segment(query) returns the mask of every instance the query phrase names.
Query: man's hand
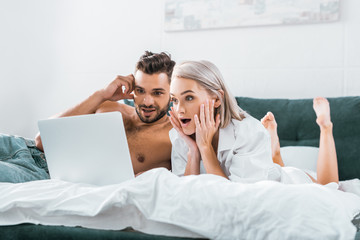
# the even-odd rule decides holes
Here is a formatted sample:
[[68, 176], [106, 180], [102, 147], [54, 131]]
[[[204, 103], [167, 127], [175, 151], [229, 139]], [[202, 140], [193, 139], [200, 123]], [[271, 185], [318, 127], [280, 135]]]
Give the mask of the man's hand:
[[[133, 91], [135, 83], [135, 77], [131, 74], [127, 76], [118, 76], [108, 85], [104, 88], [97, 91], [85, 100], [64, 112], [57, 114], [51, 118], [57, 118], [62, 117], [96, 113], [99, 108], [104, 102], [108, 100], [113, 101], [118, 101], [124, 99], [132, 99], [135, 97], [130, 93]], [[36, 143], [36, 147], [43, 151], [42, 141], [39, 132], [35, 139]]]
[[131, 74], [127, 76], [118, 76], [108, 85], [104, 88], [100, 90], [102, 96], [104, 100], [117, 101], [124, 99], [132, 99], [135, 97], [131, 93], [134, 89], [135, 80], [134, 76]]

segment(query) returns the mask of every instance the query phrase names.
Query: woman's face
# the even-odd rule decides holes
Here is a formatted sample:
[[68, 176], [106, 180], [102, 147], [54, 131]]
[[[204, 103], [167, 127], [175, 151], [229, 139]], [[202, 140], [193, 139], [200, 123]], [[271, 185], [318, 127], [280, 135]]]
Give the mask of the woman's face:
[[215, 97], [211, 97], [207, 90], [206, 90], [195, 81], [194, 80], [176, 77], [174, 77], [171, 82], [170, 89], [170, 93], [173, 104], [173, 108], [175, 116], [177, 117], [180, 123], [181, 127], [183, 131], [186, 135], [191, 135], [195, 133], [196, 128], [194, 120], [194, 116], [196, 113], [199, 118], [200, 116], [200, 108], [201, 104], [205, 104], [206, 100], [210, 100], [215, 99]]

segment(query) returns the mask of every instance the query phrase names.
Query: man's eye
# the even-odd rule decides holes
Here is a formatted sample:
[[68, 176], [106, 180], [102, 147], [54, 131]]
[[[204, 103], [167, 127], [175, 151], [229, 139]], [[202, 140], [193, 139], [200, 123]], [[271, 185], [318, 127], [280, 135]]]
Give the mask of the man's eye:
[[164, 94], [161, 92], [154, 92], [154, 94], [158, 96]]
[[171, 101], [175, 104], [177, 104], [178, 100], [176, 98], [172, 98]]
[[186, 99], [188, 101], [194, 100], [193, 99], [193, 97], [191, 96], [186, 96], [185, 100]]
[[144, 93], [144, 90], [140, 89], [136, 89], [136, 93], [140, 94]]

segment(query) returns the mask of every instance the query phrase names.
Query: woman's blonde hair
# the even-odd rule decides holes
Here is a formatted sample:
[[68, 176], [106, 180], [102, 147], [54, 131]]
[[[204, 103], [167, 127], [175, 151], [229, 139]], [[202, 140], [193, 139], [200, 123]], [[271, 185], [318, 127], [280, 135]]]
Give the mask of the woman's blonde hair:
[[[217, 67], [212, 63], [208, 61], [203, 60], [199, 61], [186, 61], [179, 64], [175, 66], [173, 71], [172, 78], [176, 77], [194, 80], [201, 86], [208, 91], [210, 95], [215, 95], [220, 99], [221, 103], [217, 110], [220, 115], [220, 128], [224, 128], [230, 123], [233, 118], [241, 121], [241, 120], [245, 118], [245, 113], [237, 104], [236, 100], [226, 86], [223, 79], [222, 75]], [[223, 94], [219, 91], [222, 90]]]

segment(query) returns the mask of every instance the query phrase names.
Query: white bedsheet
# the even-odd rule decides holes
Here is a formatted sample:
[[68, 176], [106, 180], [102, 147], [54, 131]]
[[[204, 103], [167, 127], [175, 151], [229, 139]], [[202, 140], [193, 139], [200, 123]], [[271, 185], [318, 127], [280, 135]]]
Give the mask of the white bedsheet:
[[[0, 183], [0, 225], [11, 225], [23, 223], [30, 223], [50, 225], [80, 226], [101, 229], [123, 229], [129, 226], [146, 233], [173, 236], [196, 237], [204, 237], [215, 239], [354, 239], [356, 230], [351, 221], [354, 215], [360, 212], [360, 197], [353, 193], [347, 193], [315, 184], [287, 185], [270, 181], [265, 181], [252, 184], [246, 184], [230, 182], [220, 177], [206, 174], [198, 176], [178, 177], [163, 168], [150, 170], [133, 180], [120, 184], [101, 187], [69, 183], [57, 180], [38, 181], [19, 184]], [[360, 190], [360, 183], [359, 179], [347, 183], [347, 189]]]

